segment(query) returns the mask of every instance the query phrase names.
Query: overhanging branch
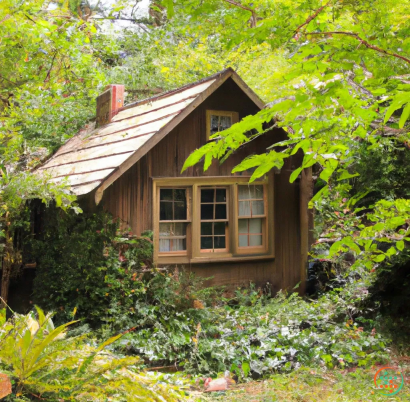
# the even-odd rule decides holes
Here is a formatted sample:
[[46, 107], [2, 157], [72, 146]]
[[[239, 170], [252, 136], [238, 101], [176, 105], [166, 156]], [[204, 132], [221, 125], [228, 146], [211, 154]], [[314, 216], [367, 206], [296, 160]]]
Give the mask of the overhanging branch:
[[391, 52], [378, 47], [368, 42], [357, 34], [352, 32], [334, 31], [331, 31], [327, 32], [304, 32], [305, 35], [322, 35], [320, 36], [329, 35], [341, 35], [348, 36], [352, 37], [356, 39], [367, 48], [371, 49], [383, 54], [398, 58], [410, 64], [410, 59], [407, 58], [396, 53]]
[[251, 17], [251, 28], [257, 27], [256, 26], [257, 20], [257, 16], [256, 11], [233, 0], [222, 0], [230, 4], [245, 10], [251, 12], [252, 16]]

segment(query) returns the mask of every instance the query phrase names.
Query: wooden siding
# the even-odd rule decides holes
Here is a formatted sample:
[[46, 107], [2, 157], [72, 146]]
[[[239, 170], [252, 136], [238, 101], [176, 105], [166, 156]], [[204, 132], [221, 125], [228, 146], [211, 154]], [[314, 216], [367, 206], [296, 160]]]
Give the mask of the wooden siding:
[[[106, 189], [101, 203], [105, 209], [121, 219], [124, 228], [130, 227], [133, 233], [140, 234], [144, 231], [153, 229], [152, 178], [165, 177], [233, 176], [230, 171], [245, 157], [254, 153], [264, 153], [268, 146], [285, 138], [284, 132], [276, 129], [256, 139], [231, 156], [222, 166], [216, 160], [205, 173], [201, 164], [194, 166], [181, 173], [182, 166], [191, 152], [206, 142], [206, 110], [237, 111], [240, 119], [258, 111], [257, 107], [241, 90], [232, 79], [228, 79], [223, 85], [176, 127], [151, 150], [110, 186]], [[300, 220], [301, 212], [306, 210], [300, 207], [300, 201], [306, 199], [300, 195], [299, 182], [289, 184], [289, 177], [295, 160], [288, 159], [281, 172], [274, 175], [274, 181], [275, 259], [258, 261], [242, 261], [202, 264], [193, 264], [188, 268], [202, 276], [214, 277], [209, 284], [234, 285], [246, 284], [252, 281], [259, 285], [263, 285], [267, 282], [271, 283], [275, 291], [286, 288], [291, 289], [300, 281], [306, 279], [301, 266], [306, 263], [306, 242], [301, 243], [301, 233], [307, 234], [306, 219]], [[91, 206], [95, 194], [91, 193], [88, 197]]]

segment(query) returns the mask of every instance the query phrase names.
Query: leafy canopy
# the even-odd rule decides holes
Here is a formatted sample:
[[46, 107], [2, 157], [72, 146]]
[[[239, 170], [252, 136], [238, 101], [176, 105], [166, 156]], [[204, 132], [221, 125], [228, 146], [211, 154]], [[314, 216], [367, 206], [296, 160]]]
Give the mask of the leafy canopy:
[[[246, 57], [254, 48], [256, 59], [262, 55], [274, 55], [283, 61], [272, 66], [271, 75], [263, 95], [270, 102], [264, 110], [254, 116], [250, 116], [214, 137], [216, 140], [195, 151], [186, 161], [184, 169], [199, 162], [204, 158], [204, 169], [208, 168], [214, 159], [222, 160], [256, 136], [262, 135], [274, 125], [287, 131], [288, 139], [270, 148], [263, 154], [250, 156], [235, 167], [234, 171], [254, 170], [251, 181], [265, 174], [274, 167], [281, 168], [285, 159], [290, 158], [298, 152], [303, 152], [303, 161], [292, 174], [290, 180], [294, 181], [304, 168], [315, 167], [320, 188], [312, 201], [320, 208], [320, 200], [332, 200], [337, 210], [352, 210], [356, 201], [350, 191], [349, 182], [355, 177], [364, 146], [367, 152], [398, 147], [407, 147], [409, 138], [410, 86], [408, 71], [410, 60], [409, 19], [410, 3], [386, 0], [331, 1], [296, 1], [292, 0], [260, 1], [212, 1], [187, 0], [174, 3], [175, 17], [171, 21], [174, 31], [189, 38], [192, 44], [201, 42], [219, 46], [225, 56], [240, 52]], [[398, 225], [393, 228], [389, 224], [378, 228], [382, 237], [390, 241], [407, 236], [408, 224], [399, 224], [400, 211], [395, 208]], [[348, 248], [365, 259], [363, 234], [352, 226], [345, 228], [352, 240]], [[374, 216], [385, 210], [383, 203], [376, 208]], [[365, 194], [366, 188], [354, 197], [359, 199]], [[383, 222], [391, 218], [384, 215], [380, 218]], [[392, 230], [398, 236], [387, 236]], [[257, 82], [258, 76], [254, 75], [253, 82]]]

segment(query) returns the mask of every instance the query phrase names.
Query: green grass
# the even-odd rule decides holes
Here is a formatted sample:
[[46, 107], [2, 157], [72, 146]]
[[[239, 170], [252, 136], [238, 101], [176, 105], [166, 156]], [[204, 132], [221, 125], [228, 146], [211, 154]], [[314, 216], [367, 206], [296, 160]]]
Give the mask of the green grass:
[[348, 370], [337, 370], [302, 368], [289, 374], [274, 374], [270, 379], [262, 381], [255, 381], [243, 384], [239, 384], [225, 393], [204, 393], [192, 400], [198, 402], [272, 402], [280, 401], [289, 402], [319, 402], [326, 401], [333, 402], [410, 401], [410, 362], [395, 362], [405, 377], [405, 386], [397, 395], [389, 397], [381, 395], [374, 386], [373, 377], [379, 367], [375, 367], [366, 369], [360, 368]]

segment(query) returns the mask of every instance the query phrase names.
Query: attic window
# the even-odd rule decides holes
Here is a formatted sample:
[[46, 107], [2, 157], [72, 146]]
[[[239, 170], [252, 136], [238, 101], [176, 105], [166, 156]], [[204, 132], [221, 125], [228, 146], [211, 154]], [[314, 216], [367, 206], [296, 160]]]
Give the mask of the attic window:
[[228, 111], [207, 110], [207, 142], [211, 136], [219, 132], [227, 129], [237, 122], [238, 122], [239, 118], [238, 112]]

